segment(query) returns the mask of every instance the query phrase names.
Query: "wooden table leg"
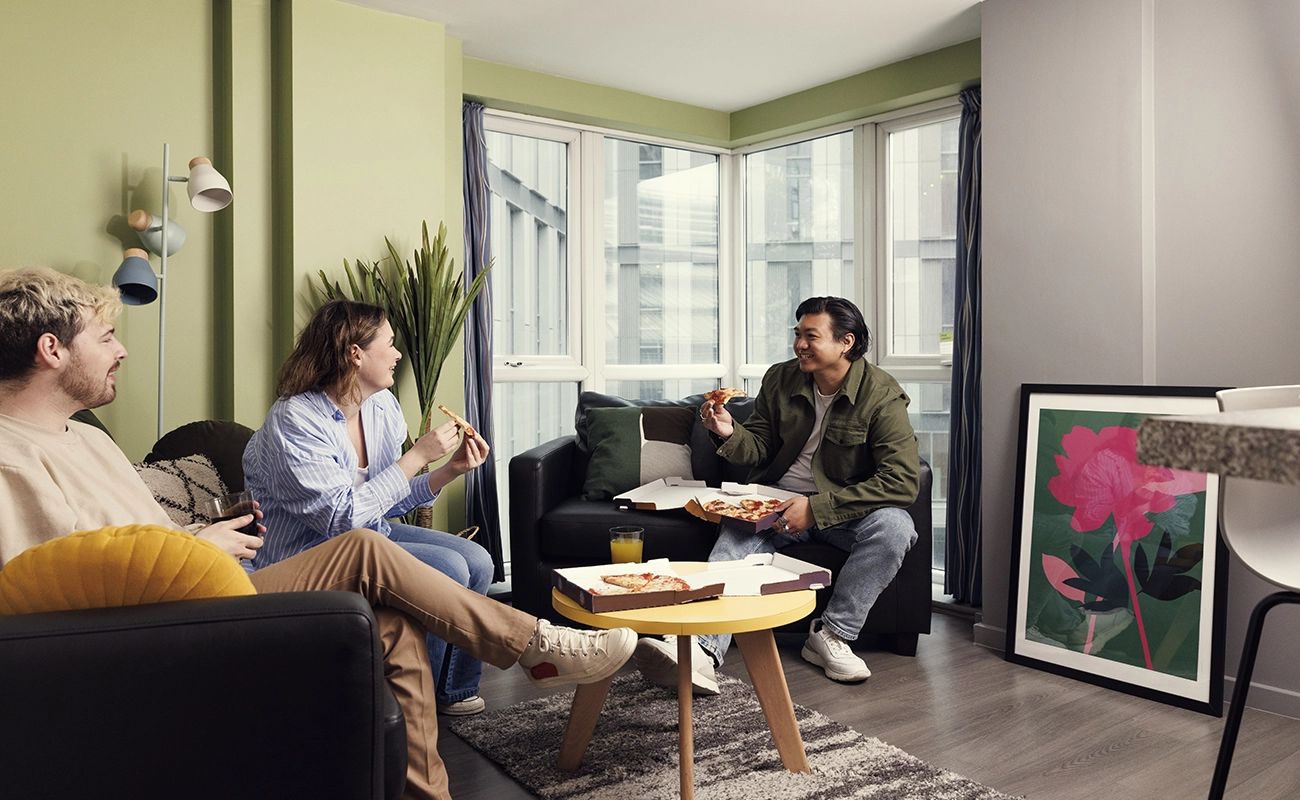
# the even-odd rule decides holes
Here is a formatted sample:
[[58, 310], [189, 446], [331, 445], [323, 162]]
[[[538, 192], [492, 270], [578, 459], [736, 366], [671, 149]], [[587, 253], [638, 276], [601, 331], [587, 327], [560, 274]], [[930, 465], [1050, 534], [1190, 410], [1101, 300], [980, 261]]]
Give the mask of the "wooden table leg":
[[740, 633], [734, 635], [783, 764], [788, 771], [810, 773], [811, 769], [794, 714], [794, 710], [772, 631], [768, 630]]
[[688, 635], [679, 635], [677, 639], [678, 649], [678, 667], [677, 682], [679, 713], [679, 755], [680, 797], [684, 800], [693, 800], [693, 772], [692, 649], [693, 637]]
[[563, 771], [574, 771], [580, 766], [616, 673], [603, 681], [577, 686], [569, 718], [567, 722], [557, 763], [557, 768]]

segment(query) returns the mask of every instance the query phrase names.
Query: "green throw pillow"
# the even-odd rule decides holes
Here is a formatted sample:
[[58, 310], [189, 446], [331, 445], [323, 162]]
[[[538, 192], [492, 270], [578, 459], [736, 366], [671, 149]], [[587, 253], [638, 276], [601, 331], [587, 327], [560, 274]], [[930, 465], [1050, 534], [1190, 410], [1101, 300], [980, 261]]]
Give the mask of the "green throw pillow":
[[583, 489], [585, 500], [605, 500], [660, 478], [673, 477], [693, 479], [689, 440], [695, 409], [675, 407], [618, 407], [590, 409], [587, 413], [588, 445], [592, 454]]

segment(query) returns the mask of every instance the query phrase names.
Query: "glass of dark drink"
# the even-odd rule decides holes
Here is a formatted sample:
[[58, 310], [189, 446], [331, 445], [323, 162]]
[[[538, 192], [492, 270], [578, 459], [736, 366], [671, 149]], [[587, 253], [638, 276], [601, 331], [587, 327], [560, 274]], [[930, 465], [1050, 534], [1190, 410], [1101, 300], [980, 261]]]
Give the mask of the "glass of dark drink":
[[[219, 496], [215, 496], [209, 499], [206, 505], [206, 512], [211, 522], [219, 522], [253, 514], [255, 509], [252, 493], [245, 491]], [[255, 536], [259, 535], [258, 524], [255, 519], [251, 523], [238, 529], [242, 533]]]

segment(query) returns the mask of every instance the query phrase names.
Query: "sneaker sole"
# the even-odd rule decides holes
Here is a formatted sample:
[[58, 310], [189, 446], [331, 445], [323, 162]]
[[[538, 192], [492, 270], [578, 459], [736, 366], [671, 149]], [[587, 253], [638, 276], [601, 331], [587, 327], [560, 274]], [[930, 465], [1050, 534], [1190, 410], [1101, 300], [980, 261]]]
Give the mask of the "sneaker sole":
[[862, 672], [846, 673], [838, 672], [829, 667], [818, 653], [805, 645], [801, 652], [801, 656], [807, 661], [823, 669], [827, 677], [833, 680], [841, 682], [861, 682], [867, 680], [871, 674], [869, 668], [864, 668]]
[[[658, 685], [673, 689], [677, 689], [677, 660], [667, 652], [667, 644], [649, 639], [641, 639], [637, 644], [633, 657], [634, 663], [647, 679]], [[699, 695], [718, 695], [720, 691], [717, 680], [695, 669], [692, 673], [692, 693]]]
[[550, 688], [561, 686], [595, 683], [610, 677], [616, 673], [631, 657], [637, 641], [637, 634], [630, 629], [624, 628], [610, 629], [606, 642], [609, 656], [598, 670], [582, 675], [563, 674], [541, 679], [530, 678], [533, 685], [539, 688]]
[[481, 713], [486, 709], [486, 703], [480, 697], [476, 704], [465, 705], [461, 702], [445, 705], [438, 705], [437, 713], [448, 716], [469, 716]]

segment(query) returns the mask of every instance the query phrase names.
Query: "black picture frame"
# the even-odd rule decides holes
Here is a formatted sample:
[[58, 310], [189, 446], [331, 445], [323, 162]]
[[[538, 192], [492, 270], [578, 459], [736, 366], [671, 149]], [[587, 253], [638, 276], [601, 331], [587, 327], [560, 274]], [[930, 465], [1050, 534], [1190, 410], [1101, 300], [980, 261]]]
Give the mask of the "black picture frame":
[[1137, 464], [1136, 427], [1146, 416], [1217, 413], [1216, 387], [1047, 384], [1021, 385], [1019, 439], [1005, 660], [1140, 697], [1216, 716], [1223, 715], [1224, 637], [1228, 557], [1218, 530], [1219, 476]]

